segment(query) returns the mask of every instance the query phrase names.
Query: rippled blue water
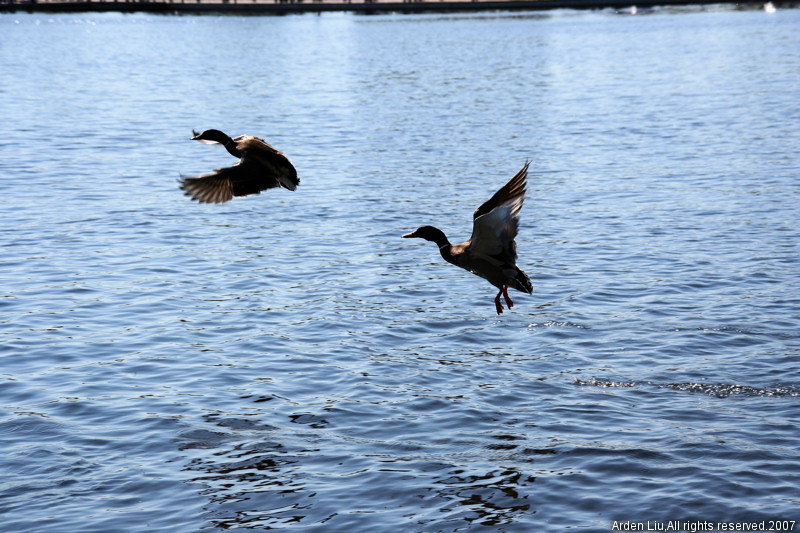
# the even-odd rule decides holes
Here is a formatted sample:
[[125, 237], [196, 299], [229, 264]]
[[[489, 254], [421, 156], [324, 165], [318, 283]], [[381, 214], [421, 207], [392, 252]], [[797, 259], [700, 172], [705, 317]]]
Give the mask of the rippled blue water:
[[[800, 304], [798, 246], [800, 175], [800, 10], [741, 11], [721, 6], [626, 13], [578, 12], [355, 16], [207, 17], [0, 15], [0, 246], [0, 515], [6, 531], [188, 531], [237, 528], [331, 531], [609, 531], [615, 522], [800, 520]], [[532, 171], [518, 240], [521, 266], [535, 283], [533, 296], [517, 294], [515, 308], [497, 317], [490, 284], [444, 263], [431, 243], [399, 238], [422, 224], [438, 225], [456, 242], [469, 236], [472, 211], [529, 159]], [[234, 162], [223, 149], [188, 141], [192, 128], [260, 135], [292, 157], [302, 180], [297, 192], [278, 190], [216, 206], [193, 203], [179, 192], [175, 179]]]

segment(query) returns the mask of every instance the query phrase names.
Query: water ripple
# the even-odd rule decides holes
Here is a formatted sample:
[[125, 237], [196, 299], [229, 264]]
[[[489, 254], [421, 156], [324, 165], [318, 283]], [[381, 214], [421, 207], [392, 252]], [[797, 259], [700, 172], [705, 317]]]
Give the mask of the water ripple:
[[578, 385], [607, 388], [608, 387], [636, 387], [644, 385], [673, 389], [679, 391], [700, 392], [721, 398], [725, 398], [734, 395], [757, 396], [772, 396], [781, 397], [786, 396], [795, 397], [800, 396], [800, 392], [795, 385], [781, 386], [770, 388], [761, 388], [745, 385], [720, 383], [716, 384], [704, 383], [666, 383], [662, 384], [651, 382], [615, 381], [593, 378], [586, 380], [575, 378], [574, 383]]

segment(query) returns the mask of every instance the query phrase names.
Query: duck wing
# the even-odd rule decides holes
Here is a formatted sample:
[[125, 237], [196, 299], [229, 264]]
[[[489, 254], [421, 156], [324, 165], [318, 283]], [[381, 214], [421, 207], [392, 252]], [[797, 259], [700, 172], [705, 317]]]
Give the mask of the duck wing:
[[216, 169], [214, 172], [204, 175], [182, 179], [180, 188], [189, 196], [201, 203], [224, 203], [236, 197], [258, 194], [264, 190], [280, 186], [278, 179], [266, 174], [262, 166], [249, 160], [243, 160], [231, 167]]
[[518, 230], [519, 213], [522, 207], [525, 196], [526, 179], [529, 162], [526, 162], [523, 168], [489, 199], [476, 209], [473, 216], [473, 231], [468, 249], [470, 254], [479, 257], [491, 258], [497, 264], [503, 264], [514, 265], [517, 257], [515, 240]]

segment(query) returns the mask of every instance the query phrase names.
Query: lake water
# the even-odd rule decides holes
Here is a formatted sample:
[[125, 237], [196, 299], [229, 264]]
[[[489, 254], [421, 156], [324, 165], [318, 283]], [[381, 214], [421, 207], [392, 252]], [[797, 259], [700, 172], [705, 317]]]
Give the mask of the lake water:
[[[315, 531], [603, 531], [642, 524], [800, 520], [800, 14], [800, 10], [716, 6], [617, 13], [613, 11], [360, 16], [351, 14], [244, 17], [7, 14], [0, 16], [0, 365], [0, 518], [6, 531], [182, 531], [279, 528]], [[457, 243], [470, 236], [472, 211], [528, 161], [532, 163], [519, 237], [519, 264], [533, 280], [534, 294], [514, 293], [516, 307], [496, 316], [493, 286], [442, 261], [433, 243], [399, 238], [424, 223], [439, 226]], [[292, 157], [302, 181], [297, 191], [275, 190], [222, 205], [201, 205], [183, 196], [176, 179], [234, 163], [224, 149], [189, 141], [192, 129], [259, 135]]]

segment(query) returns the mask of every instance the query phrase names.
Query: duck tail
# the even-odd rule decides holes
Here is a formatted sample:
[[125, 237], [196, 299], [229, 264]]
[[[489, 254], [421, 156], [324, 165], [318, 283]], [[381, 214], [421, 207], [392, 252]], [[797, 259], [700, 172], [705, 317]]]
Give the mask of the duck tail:
[[295, 170], [292, 166], [287, 172], [278, 174], [277, 178], [281, 186], [293, 192], [299, 184], [299, 179]]
[[532, 284], [528, 276], [520, 269], [516, 267], [516, 273], [515, 277], [511, 286], [516, 289], [529, 294], [532, 294], [533, 290]]

